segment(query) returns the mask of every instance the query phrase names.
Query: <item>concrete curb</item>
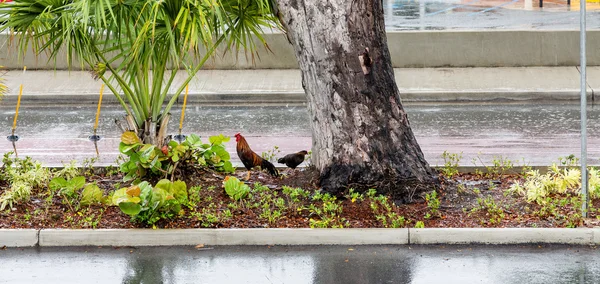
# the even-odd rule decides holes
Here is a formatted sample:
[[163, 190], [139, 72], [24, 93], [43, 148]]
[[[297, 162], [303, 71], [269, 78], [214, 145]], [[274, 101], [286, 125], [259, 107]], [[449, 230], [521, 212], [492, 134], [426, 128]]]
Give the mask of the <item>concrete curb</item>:
[[590, 228], [575, 229], [555, 228], [505, 228], [501, 229], [487, 228], [430, 228], [426, 229], [410, 229], [410, 244], [521, 244], [536, 243], [559, 244], [585, 245], [598, 244], [598, 238], [594, 236], [600, 234], [600, 229]]
[[36, 246], [45, 247], [68, 246], [182, 246], [203, 244], [208, 245], [323, 245], [406, 245], [453, 244], [489, 244], [500, 245], [541, 243], [547, 244], [600, 245], [600, 228], [582, 228], [578, 229], [556, 228], [428, 228], [420, 229], [412, 228], [390, 229], [379, 228], [359, 229], [341, 229], [277, 228], [275, 229], [161, 229], [157, 230], [147, 229], [100, 229], [96, 230], [80, 229], [0, 229], [0, 246], [15, 247], [27, 247]]
[[299, 229], [163, 229], [159, 230], [141, 229], [112, 229], [90, 230], [44, 229], [40, 231], [39, 246], [154, 246], [193, 245], [201, 244], [208, 245], [338, 245], [385, 244], [408, 244], [408, 229], [315, 229], [301, 228]]
[[31, 229], [0, 229], [0, 247], [32, 247], [38, 245], [38, 235], [41, 230]]

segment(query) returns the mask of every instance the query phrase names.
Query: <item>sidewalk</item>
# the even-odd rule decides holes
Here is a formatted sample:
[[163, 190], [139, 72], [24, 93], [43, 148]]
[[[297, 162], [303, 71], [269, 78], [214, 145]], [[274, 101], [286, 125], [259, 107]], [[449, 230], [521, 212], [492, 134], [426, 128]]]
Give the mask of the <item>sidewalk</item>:
[[[577, 67], [512, 67], [508, 68], [395, 68], [396, 80], [403, 101], [408, 102], [494, 101], [551, 100], [580, 100], [580, 74]], [[190, 84], [190, 102], [211, 104], [260, 103], [296, 103], [305, 101], [300, 71], [295, 69], [261, 69], [259, 70], [205, 70], [200, 72]], [[5, 103], [16, 101], [20, 83], [24, 85], [23, 101], [42, 101], [51, 100], [57, 103], [93, 103], [97, 102], [101, 82], [93, 80], [87, 71], [28, 71], [24, 74], [20, 71], [8, 71], [4, 77], [10, 90], [9, 95], [5, 97]], [[588, 98], [593, 99], [595, 90], [600, 90], [600, 67], [588, 67]], [[185, 78], [183, 73], [177, 76], [175, 86]], [[105, 102], [117, 102], [113, 96], [105, 96]]]

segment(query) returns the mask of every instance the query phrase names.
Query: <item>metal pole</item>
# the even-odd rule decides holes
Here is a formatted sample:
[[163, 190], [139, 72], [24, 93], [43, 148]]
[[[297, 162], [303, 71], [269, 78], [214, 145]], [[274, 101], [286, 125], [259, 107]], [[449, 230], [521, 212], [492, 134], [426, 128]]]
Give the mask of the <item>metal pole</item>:
[[580, 3], [580, 66], [581, 81], [580, 79], [581, 97], [581, 161], [582, 195], [583, 199], [582, 206], [582, 217], [587, 219], [588, 203], [589, 199], [588, 194], [588, 183], [587, 160], [587, 105], [586, 82], [586, 0], [581, 0]]

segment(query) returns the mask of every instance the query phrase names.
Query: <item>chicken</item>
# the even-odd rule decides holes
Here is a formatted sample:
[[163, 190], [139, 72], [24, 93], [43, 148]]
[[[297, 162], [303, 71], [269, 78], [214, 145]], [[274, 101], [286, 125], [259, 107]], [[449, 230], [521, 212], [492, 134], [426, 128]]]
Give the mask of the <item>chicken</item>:
[[294, 169], [299, 165], [305, 160], [305, 156], [309, 153], [305, 150], [296, 153], [290, 154], [278, 159], [278, 163], [284, 164], [288, 167]]
[[236, 148], [238, 156], [244, 165], [248, 172], [246, 180], [250, 179], [250, 170], [255, 167], [259, 166], [263, 169], [268, 171], [272, 176], [277, 177], [279, 176], [279, 172], [272, 163], [264, 159], [260, 156], [253, 152], [243, 136], [239, 133], [235, 134], [236, 142], [237, 143]]

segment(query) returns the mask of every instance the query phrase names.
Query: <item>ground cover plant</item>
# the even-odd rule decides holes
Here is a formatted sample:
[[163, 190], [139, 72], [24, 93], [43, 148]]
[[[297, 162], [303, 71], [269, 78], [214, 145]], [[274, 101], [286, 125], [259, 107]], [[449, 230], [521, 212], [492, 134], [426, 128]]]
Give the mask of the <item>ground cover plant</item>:
[[[193, 137], [187, 142], [199, 146], [173, 150], [186, 143], [172, 145], [166, 153], [160, 150], [164, 163], [172, 166], [184, 160], [175, 170], [146, 175], [141, 179], [129, 179], [129, 171], [121, 171], [118, 167], [92, 168], [92, 161], [80, 168], [71, 163], [60, 169], [50, 169], [29, 158], [16, 158], [11, 152], [4, 155], [0, 172], [0, 228], [286, 228], [309, 227], [313, 228], [418, 227], [575, 227], [593, 226], [599, 224], [600, 190], [600, 170], [590, 167], [590, 192], [589, 219], [581, 218], [580, 174], [575, 157], [568, 157], [542, 171], [525, 166], [518, 166], [499, 156], [494, 163], [475, 173], [461, 173], [456, 170], [461, 154], [443, 153], [448, 162], [439, 168], [440, 185], [434, 190], [414, 196], [412, 200], [393, 200], [390, 196], [380, 195], [375, 188], [360, 192], [350, 189], [337, 196], [322, 192], [317, 186], [318, 172], [311, 167], [297, 170], [282, 170], [283, 176], [277, 179], [264, 172], [254, 171], [250, 180], [244, 181], [245, 171], [226, 170], [207, 164], [203, 151], [220, 142], [224, 137], [208, 139], [213, 143], [201, 144], [199, 139]], [[181, 150], [176, 156], [172, 152]]]

